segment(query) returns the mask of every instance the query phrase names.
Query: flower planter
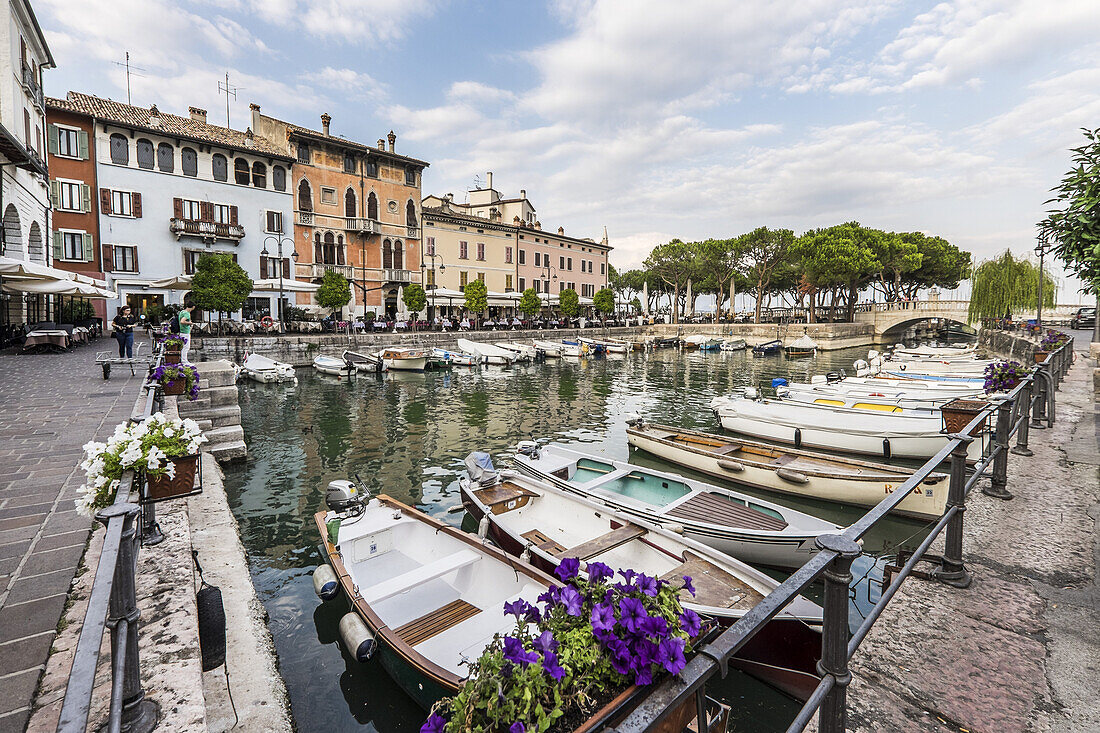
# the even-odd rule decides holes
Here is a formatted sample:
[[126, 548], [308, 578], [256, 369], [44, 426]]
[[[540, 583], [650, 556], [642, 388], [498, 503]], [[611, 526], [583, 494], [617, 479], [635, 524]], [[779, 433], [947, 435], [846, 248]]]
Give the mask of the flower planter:
[[[955, 434], [963, 432], [968, 424], [978, 415], [990, 405], [988, 401], [957, 398], [940, 407], [944, 425], [943, 432], [949, 434]], [[989, 416], [970, 430], [969, 435], [973, 437], [979, 437], [984, 430]]]
[[162, 384], [163, 389], [165, 396], [180, 396], [184, 394], [186, 389], [186, 381], [181, 378], [172, 381], [166, 382]]
[[181, 351], [165, 351], [164, 356], [164, 363], [169, 364], [177, 364], [181, 363]]
[[1049, 356], [1049, 352], [1036, 350], [1033, 354], [1034, 358], [1036, 364], [1040, 364], [1044, 362], [1047, 358]]
[[196, 477], [199, 473], [199, 455], [191, 455], [168, 459], [175, 465], [175, 473], [174, 478], [170, 478], [166, 475], [156, 476], [148, 476], [146, 492], [142, 498], [142, 502], [155, 502], [179, 498], [201, 493], [202, 488], [201, 481], [196, 482]]

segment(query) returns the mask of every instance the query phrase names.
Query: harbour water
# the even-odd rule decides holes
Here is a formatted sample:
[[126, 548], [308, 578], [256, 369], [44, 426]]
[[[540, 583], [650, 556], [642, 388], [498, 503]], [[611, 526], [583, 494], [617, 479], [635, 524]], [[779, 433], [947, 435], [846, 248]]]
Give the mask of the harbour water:
[[[575, 445], [582, 450], [682, 473], [656, 458], [627, 450], [624, 422], [635, 413], [655, 422], [721, 432], [706, 405], [713, 396], [752, 384], [768, 386], [774, 376], [800, 380], [850, 366], [866, 349], [827, 352], [809, 359], [753, 358], [750, 353], [656, 351], [581, 360], [555, 360], [522, 366], [363, 376], [340, 380], [300, 368], [298, 386], [241, 383], [240, 404], [249, 453], [248, 463], [227, 469], [226, 487], [249, 558], [254, 585], [265, 606], [296, 723], [301, 730], [402, 732], [418, 730], [426, 715], [374, 663], [360, 664], [342, 653], [337, 638], [337, 623], [348, 607], [342, 598], [322, 604], [314, 594], [309, 573], [321, 560], [313, 514], [323, 508], [324, 489], [329, 481], [359, 475], [372, 492], [383, 492], [460, 527], [466, 515], [446, 511], [459, 503], [458, 484], [465, 456], [474, 449], [487, 451], [502, 465], [518, 441], [535, 437]], [[715, 691], [734, 707], [730, 730], [785, 731], [799, 704], [747, 676], [732, 671]], [[899, 545], [913, 546], [923, 537], [924, 523], [890, 518], [865, 539], [866, 555], [855, 566], [850, 620], [855, 626], [876, 597], [884, 558]], [[763, 493], [767, 498], [846, 525], [863, 513], [859, 509]], [[476, 530], [466, 518], [464, 529]]]

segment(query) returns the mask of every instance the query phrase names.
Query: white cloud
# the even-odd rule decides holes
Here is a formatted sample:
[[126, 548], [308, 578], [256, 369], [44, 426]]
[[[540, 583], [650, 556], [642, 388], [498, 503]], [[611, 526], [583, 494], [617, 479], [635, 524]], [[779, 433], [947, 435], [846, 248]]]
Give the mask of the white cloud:
[[377, 101], [386, 97], [386, 86], [368, 74], [347, 68], [336, 69], [329, 65], [316, 71], [304, 73], [299, 76], [300, 81], [309, 86], [329, 89], [362, 101]]
[[334, 38], [360, 46], [386, 45], [405, 38], [411, 23], [432, 13], [440, 3], [435, 0], [274, 0], [251, 0], [250, 4], [256, 16], [319, 38]]

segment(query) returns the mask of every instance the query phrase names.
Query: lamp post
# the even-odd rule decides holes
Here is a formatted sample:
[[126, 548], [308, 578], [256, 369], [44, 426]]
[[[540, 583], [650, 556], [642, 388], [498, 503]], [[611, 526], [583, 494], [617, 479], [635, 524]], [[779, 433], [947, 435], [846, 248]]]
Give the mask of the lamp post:
[[436, 270], [436, 258], [440, 263], [438, 268], [439, 272], [445, 271], [445, 265], [442, 256], [437, 254], [433, 251], [425, 256], [422, 250], [422, 261], [420, 267], [422, 274], [422, 282], [426, 282], [425, 276], [427, 268], [423, 258], [427, 257], [431, 262], [432, 281], [431, 294], [431, 312], [429, 316], [429, 323], [435, 316], [434, 290], [438, 287], [435, 276]]
[[[551, 285], [551, 281], [559, 279], [556, 273], [551, 276], [552, 271], [557, 270], [550, 263], [549, 255], [545, 255], [544, 258], [545, 264], [543, 269], [545, 270], [546, 274], [545, 283], [546, 281], [547, 306], [549, 310], [550, 305]], [[560, 300], [559, 302], [559, 309], [560, 307]]]
[[[283, 273], [283, 246], [284, 242], [289, 243], [292, 248], [291, 258], [296, 264], [299, 257], [294, 246], [294, 242], [292, 238], [272, 235], [265, 238], [265, 242], [264, 247], [260, 254], [265, 257], [270, 256], [267, 247], [267, 243], [271, 241], [275, 242], [277, 246], [277, 252], [279, 280], [279, 301], [278, 308], [279, 322], [282, 330], [286, 330], [285, 313], [283, 302], [284, 296]], [[261, 273], [266, 276], [267, 273]]]
[[1042, 329], [1042, 316], [1044, 273], [1043, 267], [1045, 251], [1048, 243], [1045, 237], [1040, 237], [1036, 246], [1035, 251], [1039, 258], [1039, 270], [1038, 299], [1036, 325], [1038, 329]]

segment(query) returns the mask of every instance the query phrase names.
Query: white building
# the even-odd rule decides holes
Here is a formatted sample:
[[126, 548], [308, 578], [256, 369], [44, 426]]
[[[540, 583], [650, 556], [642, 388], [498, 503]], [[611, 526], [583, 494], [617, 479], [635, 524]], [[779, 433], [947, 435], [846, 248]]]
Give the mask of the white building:
[[[290, 182], [293, 159], [261, 136], [206, 123], [206, 110], [190, 107], [190, 118], [166, 114], [155, 107], [143, 108], [69, 91], [63, 106], [94, 118], [99, 238], [104, 271], [121, 298], [107, 304], [108, 318], [122, 302], [140, 312], [154, 304], [180, 303], [186, 289], [158, 287], [156, 282], [192, 273], [199, 257], [207, 253], [229, 253], [255, 280], [293, 282], [293, 205]], [[244, 308], [244, 317], [278, 316], [278, 293], [271, 282], [254, 292]], [[277, 257], [282, 239], [282, 261]]]
[[[9, 72], [0, 85], [0, 209], [3, 213], [2, 238], [0, 242], [0, 256], [43, 265], [48, 264], [48, 246], [50, 201], [43, 134], [45, 130], [45, 110], [42, 86], [42, 69], [55, 67], [55, 63], [28, 0], [11, 0], [4, 3], [5, 14], [0, 25], [0, 69], [7, 68]], [[41, 320], [46, 317], [45, 296], [13, 297], [6, 301], [8, 323], [16, 323]]]

